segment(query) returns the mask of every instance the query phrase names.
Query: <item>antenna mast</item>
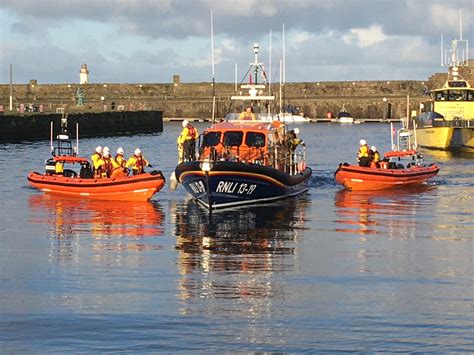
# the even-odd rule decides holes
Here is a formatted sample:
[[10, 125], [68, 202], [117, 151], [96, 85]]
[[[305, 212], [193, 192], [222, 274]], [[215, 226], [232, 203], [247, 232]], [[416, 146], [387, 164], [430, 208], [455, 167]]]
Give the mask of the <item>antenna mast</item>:
[[271, 91], [272, 65], [272, 31], [270, 28], [269, 51], [269, 73], [268, 77], [269, 91], [269, 95], [271, 95]]
[[211, 19], [211, 53], [212, 73], [212, 90], [213, 94], [212, 107], [212, 124], [216, 123], [215, 122], [215, 104], [216, 100], [215, 95], [215, 80], [214, 59], [214, 45], [213, 24], [213, 14], [211, 9], [210, 13]]
[[443, 36], [441, 41], [442, 49], [442, 62], [441, 66], [448, 67], [448, 79], [458, 80], [459, 73], [458, 72], [459, 67], [468, 66], [468, 55], [469, 51], [468, 46], [468, 40], [462, 40], [462, 10], [460, 10], [459, 29], [459, 39], [453, 39], [451, 42], [451, 50], [444, 50], [443, 45]]

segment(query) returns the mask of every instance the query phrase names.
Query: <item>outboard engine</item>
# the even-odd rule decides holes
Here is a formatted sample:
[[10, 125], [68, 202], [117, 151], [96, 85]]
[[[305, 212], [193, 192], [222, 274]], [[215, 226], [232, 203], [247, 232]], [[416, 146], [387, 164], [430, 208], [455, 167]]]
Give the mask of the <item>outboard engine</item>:
[[81, 178], [92, 179], [94, 176], [94, 174], [89, 162], [83, 162], [82, 164], [81, 162], [80, 176]]

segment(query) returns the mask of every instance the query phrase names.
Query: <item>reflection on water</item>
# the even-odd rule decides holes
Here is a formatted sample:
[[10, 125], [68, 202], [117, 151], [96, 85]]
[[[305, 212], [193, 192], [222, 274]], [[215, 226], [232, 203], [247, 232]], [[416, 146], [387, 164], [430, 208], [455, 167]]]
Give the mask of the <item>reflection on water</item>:
[[308, 199], [300, 198], [261, 207], [253, 207], [215, 213], [211, 216], [192, 200], [172, 205], [170, 214], [176, 217], [175, 223], [176, 247], [179, 253], [177, 262], [180, 274], [179, 283], [179, 297], [182, 301], [181, 313], [186, 314], [195, 311], [213, 312], [214, 299], [239, 301], [227, 305], [235, 314], [257, 315], [262, 316], [271, 312], [272, 300], [282, 298], [285, 293], [278, 272], [294, 269], [294, 265], [299, 231], [305, 226], [305, 210], [309, 203]]
[[102, 201], [71, 199], [45, 194], [36, 194], [29, 196], [28, 202], [30, 213], [29, 222], [33, 224], [46, 225], [50, 232], [52, 244], [51, 257], [64, 261], [77, 257], [77, 252], [81, 245], [87, 245], [90, 241], [81, 240], [93, 236], [91, 249], [99, 255], [104, 250], [119, 252], [124, 251], [138, 251], [147, 250], [151, 247], [141, 241], [143, 237], [163, 235], [164, 231], [164, 214], [160, 205], [155, 202], [138, 202]]
[[474, 159], [474, 151], [460, 150], [449, 151], [439, 150], [434, 150], [422, 149], [423, 154], [431, 161], [435, 162], [442, 161], [448, 161], [451, 159]]
[[335, 193], [335, 201], [336, 213], [339, 218], [335, 220], [336, 226], [344, 226], [335, 228], [335, 231], [348, 233], [365, 234], [388, 234], [389, 237], [394, 237], [413, 236], [416, 229], [417, 219], [417, 211], [424, 208], [428, 205], [428, 201], [436, 192], [436, 188], [429, 185], [421, 185], [402, 189], [393, 189], [374, 191], [354, 191], [340, 190]]

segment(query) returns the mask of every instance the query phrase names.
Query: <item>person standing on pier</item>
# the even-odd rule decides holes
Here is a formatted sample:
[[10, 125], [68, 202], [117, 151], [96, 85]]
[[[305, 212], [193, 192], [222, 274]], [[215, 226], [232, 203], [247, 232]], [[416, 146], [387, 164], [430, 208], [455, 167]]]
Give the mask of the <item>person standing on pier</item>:
[[180, 135], [177, 140], [178, 148], [178, 155], [179, 157], [178, 162], [179, 164], [185, 161], [192, 161], [196, 160], [196, 152], [195, 154], [196, 146], [196, 140], [198, 137], [198, 132], [196, 128], [190, 124], [188, 120], [184, 120], [182, 123], [183, 129]]

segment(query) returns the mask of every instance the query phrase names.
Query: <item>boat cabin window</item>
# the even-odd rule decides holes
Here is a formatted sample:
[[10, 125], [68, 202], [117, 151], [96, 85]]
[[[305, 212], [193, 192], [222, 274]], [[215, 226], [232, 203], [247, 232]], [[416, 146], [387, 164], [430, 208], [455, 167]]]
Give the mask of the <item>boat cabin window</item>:
[[468, 96], [469, 90], [445, 90], [441, 91], [437, 91], [435, 95], [435, 100], [438, 101], [463, 101], [472, 100], [468, 98]]
[[449, 90], [448, 100], [451, 101], [466, 101], [467, 97], [467, 92], [464, 90]]
[[221, 133], [222, 132], [207, 132], [203, 137], [203, 145], [206, 147], [212, 147], [216, 146], [220, 143]]
[[467, 100], [470, 101], [474, 101], [474, 90], [471, 90], [467, 91]]
[[226, 131], [224, 135], [224, 146], [239, 146], [242, 144], [243, 136], [243, 132], [241, 131]]
[[467, 85], [465, 81], [449, 81], [448, 84], [451, 87], [467, 87]]
[[245, 144], [250, 147], [264, 147], [265, 145], [265, 135], [261, 133], [255, 132], [248, 132], [246, 135]]
[[437, 91], [435, 94], [435, 100], [438, 101], [446, 101], [448, 97], [448, 91]]

